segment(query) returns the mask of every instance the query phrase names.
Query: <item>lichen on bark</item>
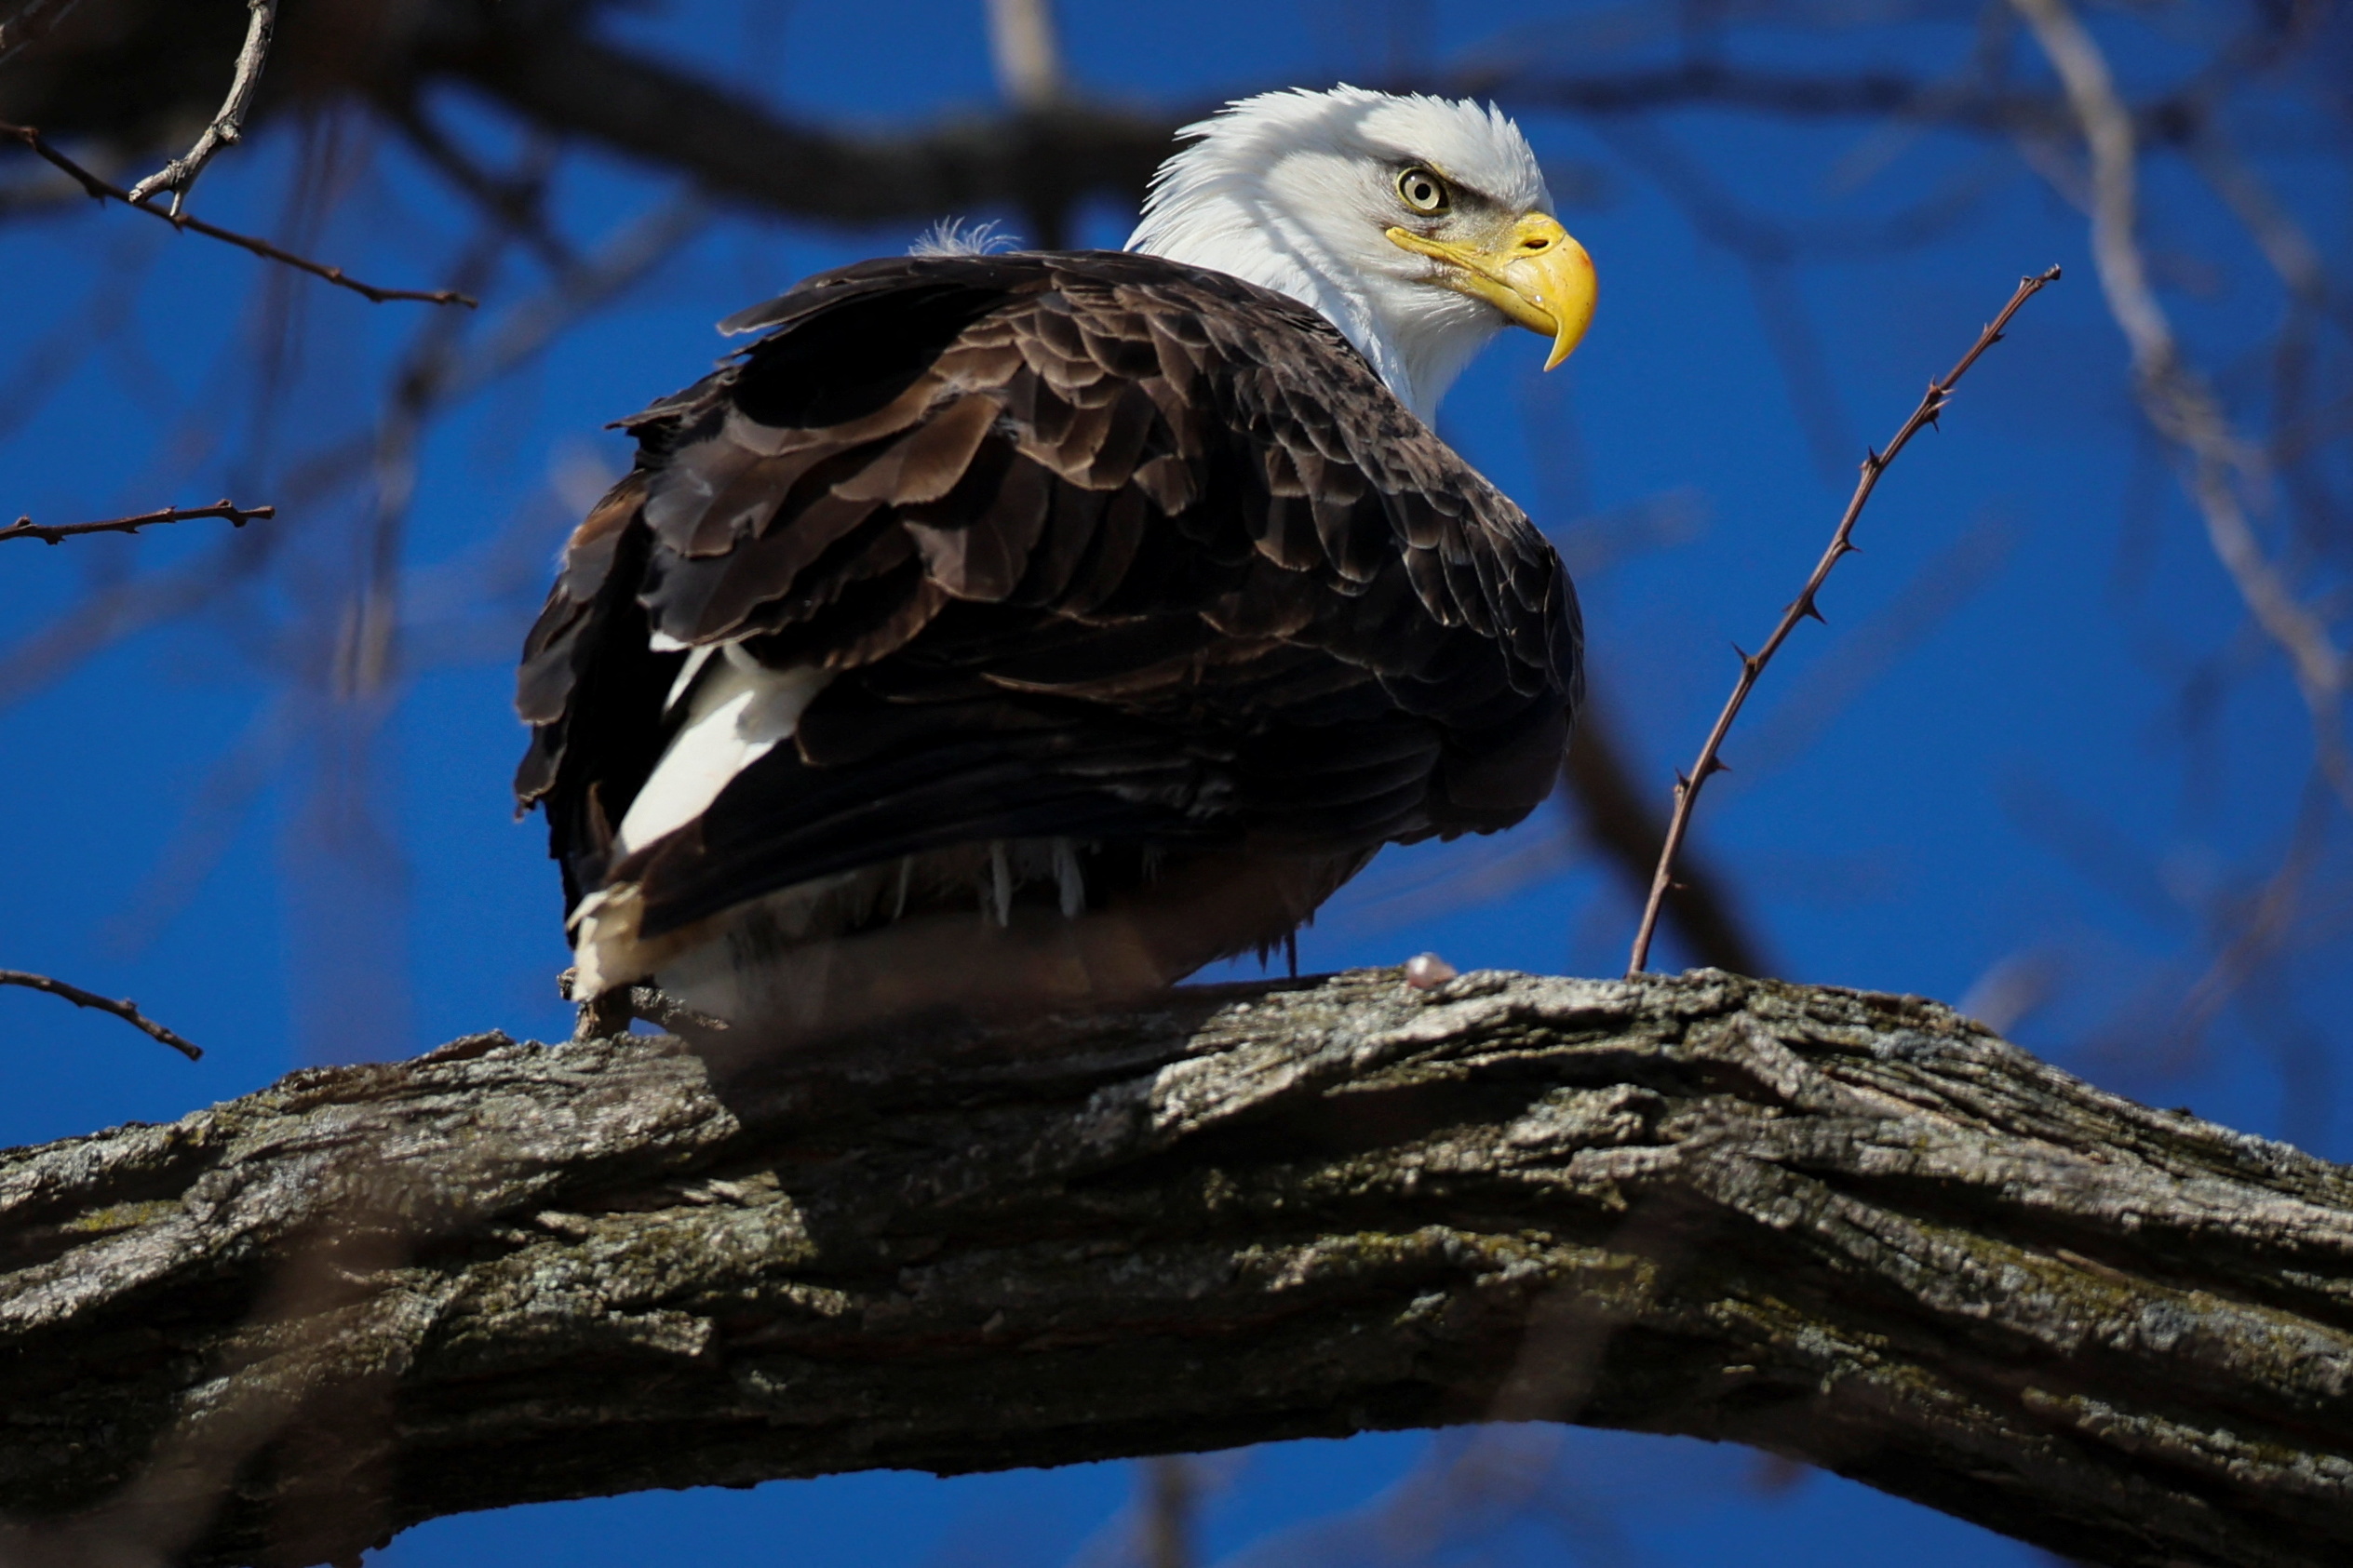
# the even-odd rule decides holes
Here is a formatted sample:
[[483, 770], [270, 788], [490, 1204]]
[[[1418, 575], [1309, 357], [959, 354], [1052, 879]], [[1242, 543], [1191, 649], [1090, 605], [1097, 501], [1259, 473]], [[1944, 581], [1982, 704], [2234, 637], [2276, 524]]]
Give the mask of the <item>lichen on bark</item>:
[[1618, 983], [1475, 972], [1425, 993], [1389, 972], [1176, 993], [1149, 1006], [991, 1032], [921, 1027], [744, 1071], [719, 1071], [678, 1040], [644, 1036], [545, 1046], [473, 1036], [410, 1063], [310, 1070], [168, 1127], [128, 1127], [0, 1157], [0, 1501], [19, 1553], [119, 1546], [131, 1561], [332, 1561], [437, 1514], [536, 1500], [896, 1466], [961, 1472], [1479, 1419], [1555, 1419], [1741, 1441], [1820, 1465], [2077, 1558], [2130, 1564], [2335, 1565], [2353, 1548], [2353, 1175], [2290, 1148], [2101, 1092], [1929, 1001], [1698, 974]]

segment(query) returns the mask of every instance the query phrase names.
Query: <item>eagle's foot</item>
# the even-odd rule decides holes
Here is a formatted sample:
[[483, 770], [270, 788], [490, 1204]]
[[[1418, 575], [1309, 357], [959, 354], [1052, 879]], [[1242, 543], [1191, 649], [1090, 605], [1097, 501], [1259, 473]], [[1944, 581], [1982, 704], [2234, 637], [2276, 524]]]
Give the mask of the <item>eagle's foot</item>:
[[557, 979], [560, 995], [578, 1003], [572, 1039], [581, 1041], [612, 1038], [627, 1032], [631, 1022], [641, 1019], [690, 1039], [728, 1031], [728, 1021], [697, 1011], [650, 984], [640, 983], [611, 989], [585, 1000], [574, 998], [576, 970], [567, 968]]

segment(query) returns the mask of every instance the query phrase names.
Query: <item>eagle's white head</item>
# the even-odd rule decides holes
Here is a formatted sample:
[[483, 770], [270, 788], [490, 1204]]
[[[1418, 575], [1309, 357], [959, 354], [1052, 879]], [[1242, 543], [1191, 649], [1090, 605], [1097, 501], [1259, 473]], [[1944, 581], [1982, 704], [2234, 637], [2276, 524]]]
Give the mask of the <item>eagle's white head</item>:
[[1573, 350], [1591, 319], [1596, 289], [1591, 258], [1553, 218], [1540, 168], [1518, 127], [1494, 108], [1423, 96], [1392, 96], [1343, 85], [1328, 91], [1282, 90], [1240, 101], [1178, 133], [1198, 140], [1162, 165], [1127, 248], [1225, 272], [1297, 298], [1329, 318], [1368, 359], [1399, 398], [1426, 421], [1470, 358], [1502, 327], [1515, 322], [1553, 339], [1548, 369]]

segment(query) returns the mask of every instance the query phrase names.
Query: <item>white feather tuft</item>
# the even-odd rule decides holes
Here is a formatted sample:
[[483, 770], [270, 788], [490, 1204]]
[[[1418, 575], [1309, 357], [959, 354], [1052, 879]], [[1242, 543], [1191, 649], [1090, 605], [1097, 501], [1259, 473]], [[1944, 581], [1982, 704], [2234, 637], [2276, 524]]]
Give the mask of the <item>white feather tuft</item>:
[[975, 222], [960, 217], [941, 218], [923, 231], [908, 249], [910, 257], [939, 257], [986, 255], [1019, 248], [1018, 237], [1002, 232], [1000, 221], [995, 220]]

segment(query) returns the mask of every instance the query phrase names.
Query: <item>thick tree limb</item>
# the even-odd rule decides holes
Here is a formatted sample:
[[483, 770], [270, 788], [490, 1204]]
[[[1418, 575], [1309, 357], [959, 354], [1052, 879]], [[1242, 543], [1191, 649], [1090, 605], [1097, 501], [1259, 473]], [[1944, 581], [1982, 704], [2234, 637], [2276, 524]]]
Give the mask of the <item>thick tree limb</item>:
[[1607, 983], [1480, 973], [1414, 993], [1392, 972], [1182, 994], [1149, 1009], [960, 1039], [934, 1031], [730, 1078], [665, 1039], [527, 1046], [478, 1036], [408, 1064], [311, 1070], [168, 1127], [131, 1127], [0, 1157], [0, 1506], [20, 1520], [113, 1502], [103, 1512], [0, 1542], [18, 1552], [101, 1538], [198, 1564], [336, 1559], [423, 1518], [524, 1501], [891, 1466], [967, 1471], [1492, 1417], [1562, 1419], [1756, 1443], [2093, 1561], [2318, 1568], [2353, 1547], [2353, 1171], [2087, 1087], [1929, 1002], [1716, 975]]

